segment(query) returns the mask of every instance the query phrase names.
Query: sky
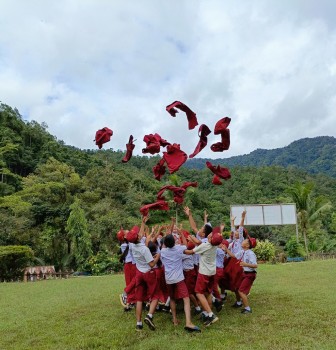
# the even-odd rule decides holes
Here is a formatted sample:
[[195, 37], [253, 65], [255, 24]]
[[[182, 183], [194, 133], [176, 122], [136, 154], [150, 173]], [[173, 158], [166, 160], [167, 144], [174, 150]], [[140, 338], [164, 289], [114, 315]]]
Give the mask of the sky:
[[164, 108], [176, 100], [183, 102], [196, 113], [199, 125], [205, 124], [213, 131], [217, 120], [230, 116], [231, 147], [221, 154], [210, 151], [210, 144], [220, 141], [220, 137], [211, 133], [208, 138], [208, 146], [196, 157], [209, 158], [224, 158], [248, 153], [259, 148], [273, 149], [283, 147], [300, 138], [322, 136], [336, 136], [335, 116], [336, 102], [336, 0], [237, 0], [233, 1], [213, 0], [56, 0], [0, 0], [0, 101], [18, 109], [25, 121], [46, 122], [50, 134], [69, 145], [84, 149], [96, 149], [94, 138], [98, 129], [109, 126], [114, 133], [109, 143], [104, 144], [103, 148], [124, 149], [130, 134], [136, 139], [134, 154], [140, 154], [145, 145], [143, 138], [145, 134], [157, 133], [171, 143], [178, 143], [187, 154], [192, 153], [198, 141], [198, 127], [189, 131], [185, 114], [181, 112], [173, 119]]

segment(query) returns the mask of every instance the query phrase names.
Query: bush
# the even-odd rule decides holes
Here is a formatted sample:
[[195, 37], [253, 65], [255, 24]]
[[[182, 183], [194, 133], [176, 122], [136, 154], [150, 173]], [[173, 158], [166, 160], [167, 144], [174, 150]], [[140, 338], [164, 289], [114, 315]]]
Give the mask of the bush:
[[85, 267], [88, 271], [92, 272], [92, 274], [97, 275], [105, 274], [111, 272], [111, 271], [116, 272], [122, 271], [123, 267], [123, 264], [119, 262], [119, 258], [117, 255], [109, 253], [108, 251], [101, 251], [96, 254], [97, 255], [92, 256], [89, 258]]
[[31, 248], [24, 246], [0, 246], [0, 281], [12, 281], [21, 280], [23, 277], [24, 270], [29, 264], [33, 258], [34, 254]]
[[287, 253], [289, 257], [303, 257], [306, 255], [305, 252], [304, 246], [300, 243], [297, 242], [297, 240], [296, 236], [292, 236], [287, 242], [285, 246], [285, 250]]
[[264, 240], [266, 241], [258, 241], [257, 245], [256, 246], [253, 250], [254, 251], [256, 255], [258, 260], [269, 261], [274, 259], [275, 257], [275, 245], [271, 242], [268, 240]]

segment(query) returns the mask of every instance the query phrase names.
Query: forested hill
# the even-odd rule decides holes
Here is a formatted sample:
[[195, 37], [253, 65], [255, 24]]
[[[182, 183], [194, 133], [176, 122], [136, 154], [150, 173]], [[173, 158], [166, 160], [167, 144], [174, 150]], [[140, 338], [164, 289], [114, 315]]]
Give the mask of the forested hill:
[[[228, 167], [237, 166], [267, 166], [276, 165], [286, 167], [294, 166], [303, 169], [312, 174], [322, 173], [336, 178], [336, 138], [327, 136], [323, 136], [312, 138], [306, 138], [298, 140], [285, 147], [270, 150], [264, 149], [257, 149], [249, 154], [227, 158], [216, 159], [216, 163], [222, 164]], [[185, 167], [196, 169], [201, 169], [205, 167], [205, 163], [207, 159], [196, 158], [188, 160]]]

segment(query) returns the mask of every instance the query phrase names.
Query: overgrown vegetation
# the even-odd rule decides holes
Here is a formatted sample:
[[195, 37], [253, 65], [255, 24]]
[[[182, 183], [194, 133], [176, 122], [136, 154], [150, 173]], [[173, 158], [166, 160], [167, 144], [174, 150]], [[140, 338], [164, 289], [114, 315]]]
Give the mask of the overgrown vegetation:
[[[119, 249], [115, 236], [120, 227], [128, 228], [140, 222], [140, 206], [155, 201], [158, 190], [166, 184], [197, 180], [199, 187], [188, 189], [184, 204], [191, 206], [196, 221], [200, 224], [203, 219], [203, 210], [207, 209], [211, 222], [216, 226], [223, 222], [229, 227], [230, 204], [271, 203], [293, 202], [294, 198], [288, 189], [296, 186], [309, 187], [309, 217], [306, 226], [300, 225], [300, 236], [306, 237], [306, 246], [309, 251], [336, 251], [336, 179], [325, 175], [312, 175], [295, 167], [265, 166], [238, 166], [230, 169], [232, 178], [221, 186], [215, 186], [211, 183], [212, 173], [207, 169], [196, 170], [183, 167], [172, 178], [167, 173], [160, 182], [155, 180], [151, 169], [160, 158], [135, 156], [126, 164], [121, 163], [124, 152], [108, 150], [86, 151], [67, 146], [48, 133], [47, 125], [23, 121], [18, 111], [2, 103], [0, 112], [0, 245], [28, 245], [34, 252], [36, 257], [48, 265], [55, 265], [57, 270], [72, 269], [76, 270], [89, 269], [94, 273], [101, 273], [112, 269], [110, 262], [100, 264], [97, 270], [91, 262], [107, 252], [109, 257], [115, 257]], [[295, 226], [280, 227], [248, 227], [250, 234], [261, 240], [267, 239], [278, 247], [284, 247], [289, 238], [295, 234]], [[171, 209], [167, 212], [152, 212], [149, 224], [166, 223], [177, 213], [178, 222], [189, 228], [182, 206], [176, 206], [167, 193]], [[318, 204], [329, 203], [325, 210], [319, 210]], [[139, 140], [135, 147], [142, 147]]]

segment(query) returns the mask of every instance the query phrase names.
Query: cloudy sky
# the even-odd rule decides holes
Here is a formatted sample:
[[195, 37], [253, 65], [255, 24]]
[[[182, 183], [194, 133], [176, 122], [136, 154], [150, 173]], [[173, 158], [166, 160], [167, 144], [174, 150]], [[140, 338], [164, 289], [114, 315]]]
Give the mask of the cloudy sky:
[[189, 132], [185, 114], [180, 112], [175, 119], [166, 112], [165, 107], [176, 100], [182, 101], [196, 112], [199, 124], [206, 123], [212, 131], [216, 121], [226, 116], [231, 117], [231, 149], [223, 153], [212, 153], [209, 144], [219, 141], [220, 137], [210, 134], [208, 146], [197, 156], [214, 158], [245, 154], [259, 148], [271, 149], [285, 146], [297, 139], [325, 135], [336, 136], [335, 116], [336, 104], [336, 0], [239, 0], [233, 1], [213, 0], [56, 0], [0, 0], [0, 101], [18, 109], [25, 120], [34, 120], [47, 123], [49, 132], [66, 143], [81, 148], [96, 148], [93, 141], [96, 130], [106, 126], [115, 131], [111, 141], [103, 148], [124, 149], [130, 133], [137, 139], [135, 153], [139, 154], [144, 146], [142, 139], [145, 134], [157, 132], [171, 143], [178, 143], [189, 155], [198, 142], [197, 127]]

